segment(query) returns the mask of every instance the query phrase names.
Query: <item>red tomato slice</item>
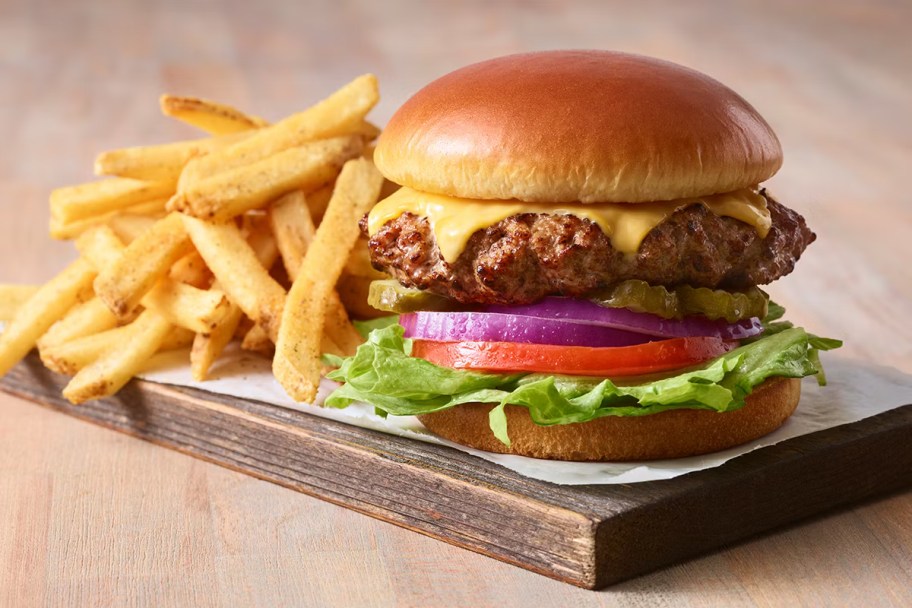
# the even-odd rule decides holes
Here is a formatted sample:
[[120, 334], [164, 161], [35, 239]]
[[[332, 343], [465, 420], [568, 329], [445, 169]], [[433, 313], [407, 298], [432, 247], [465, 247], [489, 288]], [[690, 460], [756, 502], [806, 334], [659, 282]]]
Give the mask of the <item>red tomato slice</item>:
[[443, 342], [414, 339], [411, 355], [448, 368], [504, 372], [539, 372], [572, 375], [611, 377], [634, 376], [688, 367], [713, 359], [735, 348], [738, 343], [711, 337], [689, 337], [664, 340], [624, 347], [589, 347], [478, 341]]

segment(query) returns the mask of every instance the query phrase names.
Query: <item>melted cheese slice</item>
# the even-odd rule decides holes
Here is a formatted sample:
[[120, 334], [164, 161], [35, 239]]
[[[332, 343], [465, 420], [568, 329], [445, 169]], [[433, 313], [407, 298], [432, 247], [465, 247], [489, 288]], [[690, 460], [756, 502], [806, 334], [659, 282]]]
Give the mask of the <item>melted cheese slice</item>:
[[717, 215], [731, 217], [754, 227], [760, 237], [764, 239], [772, 225], [765, 198], [753, 190], [744, 189], [722, 194], [652, 203], [554, 204], [527, 203], [519, 201], [504, 201], [465, 199], [417, 191], [404, 187], [377, 204], [368, 215], [368, 232], [372, 237], [388, 222], [397, 218], [406, 212], [428, 219], [443, 257], [448, 263], [453, 263], [463, 251], [469, 239], [476, 231], [485, 229], [510, 216], [522, 213], [553, 214], [567, 214], [590, 220], [598, 225], [610, 239], [614, 248], [625, 253], [635, 253], [648, 233], [677, 210], [693, 204], [702, 204]]

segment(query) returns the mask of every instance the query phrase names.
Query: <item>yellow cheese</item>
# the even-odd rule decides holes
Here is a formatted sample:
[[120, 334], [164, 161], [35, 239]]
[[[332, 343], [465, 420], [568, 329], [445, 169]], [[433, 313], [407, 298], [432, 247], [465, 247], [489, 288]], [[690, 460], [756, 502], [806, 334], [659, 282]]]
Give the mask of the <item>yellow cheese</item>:
[[403, 187], [374, 207], [368, 217], [368, 233], [373, 236], [385, 224], [406, 212], [428, 219], [444, 260], [453, 263], [463, 251], [471, 235], [510, 216], [521, 213], [568, 214], [593, 221], [608, 235], [614, 248], [625, 253], [635, 253], [643, 240], [650, 231], [678, 209], [694, 204], [703, 204], [716, 215], [731, 217], [754, 227], [760, 237], [764, 239], [770, 228], [771, 222], [765, 198], [749, 188], [727, 193], [672, 201], [633, 204], [625, 203], [586, 204], [576, 203], [550, 205], [517, 201], [473, 200], [422, 192]]

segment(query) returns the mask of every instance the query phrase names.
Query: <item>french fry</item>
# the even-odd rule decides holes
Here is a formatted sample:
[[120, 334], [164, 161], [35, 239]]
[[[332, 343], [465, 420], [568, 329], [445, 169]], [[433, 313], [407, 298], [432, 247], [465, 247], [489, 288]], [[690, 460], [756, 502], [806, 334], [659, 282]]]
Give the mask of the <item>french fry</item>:
[[[211, 331], [197, 334], [194, 338], [190, 356], [192, 377], [199, 382], [205, 380], [214, 361], [232, 339], [244, 316], [243, 311], [232, 302], [230, 306], [230, 311]], [[278, 257], [278, 250], [269, 228], [266, 218], [256, 218], [245, 214], [243, 230], [248, 243], [263, 268], [270, 268]], [[215, 290], [220, 288], [217, 280], [212, 286]], [[251, 331], [247, 330], [245, 336]]]
[[175, 189], [175, 183], [144, 181], [118, 177], [55, 189], [50, 196], [51, 215], [62, 225], [116, 211], [149, 201], [171, 196]]
[[158, 218], [166, 214], [166, 205], [170, 197], [163, 197], [149, 200], [129, 206], [121, 210], [115, 211], [111, 218], [121, 217], [125, 215], [133, 215], [139, 217], [145, 217]]
[[88, 335], [105, 331], [117, 326], [118, 319], [99, 298], [95, 297], [70, 309], [65, 316], [56, 322], [36, 343], [41, 350], [53, 344], [61, 344]]
[[255, 324], [255, 322], [247, 316], [242, 314], [241, 319], [233, 336], [234, 339], [242, 340], [245, 335]]
[[[266, 214], [247, 214], [243, 217], [242, 232], [251, 248], [264, 269], [270, 269], [279, 257], [279, 251], [274, 236], [271, 231], [269, 219]], [[254, 324], [244, 335], [242, 342], [242, 348], [271, 356], [274, 346], [273, 341], [269, 336], [269, 332], [260, 324]]]
[[261, 118], [249, 115], [229, 105], [205, 99], [165, 94], [160, 97], [160, 106], [163, 114], [174, 118], [214, 135], [221, 135], [246, 131], [262, 127], [268, 126], [268, 122]]
[[270, 269], [279, 257], [279, 252], [275, 237], [271, 231], [269, 219], [266, 214], [248, 214], [243, 217], [242, 228], [242, 233], [264, 269]]
[[29, 285], [0, 285], [0, 321], [8, 321], [12, 319], [24, 303], [38, 291], [39, 286]]
[[65, 342], [45, 343], [39, 343], [40, 356], [43, 363], [47, 368], [58, 373], [71, 376], [100, 357], [105, 353], [118, 348], [129, 339], [131, 330], [129, 324], [97, 333], [89, 334]]
[[348, 254], [359, 236], [358, 221], [376, 202], [384, 179], [369, 160], [355, 158], [343, 167], [325, 216], [306, 255], [301, 270], [290, 291], [279, 331], [273, 367], [274, 374], [290, 396], [298, 401], [312, 402], [316, 395], [321, 369], [320, 350], [327, 306]]
[[235, 303], [245, 314], [265, 328], [273, 340], [277, 335], [286, 293], [284, 289], [274, 280], [260, 263], [254, 250], [247, 242], [234, 222], [218, 223], [209, 223], [190, 216], [183, 216], [184, 225], [194, 245], [201, 255], [231, 302]]
[[[332, 195], [334, 183], [328, 183], [314, 190], [306, 192], [305, 194], [312, 218], [316, 224], [319, 224], [325, 212], [326, 207]], [[382, 200], [398, 190], [401, 186], [385, 179], [381, 191], [379, 200]]]
[[345, 273], [349, 275], [354, 276], [377, 280], [381, 279], [388, 278], [388, 275], [374, 268], [371, 263], [367, 240], [363, 238], [359, 238], [356, 245], [352, 250], [345, 264]]
[[190, 251], [189, 241], [180, 215], [172, 214], [160, 220], [148, 230], [127, 246], [119, 257], [109, 265], [102, 267], [94, 284], [95, 292], [119, 318], [129, 315], [139, 304], [144, 295], [164, 276], [178, 259]]
[[159, 351], [167, 351], [187, 348], [191, 346], [195, 335], [194, 332], [182, 327], [172, 327], [171, 331], [166, 336], [159, 347]]
[[162, 207], [162, 215], [157, 215], [135, 214], [131, 213], [117, 214], [109, 220], [106, 223], [123, 243], [129, 244], [151, 228], [154, 224], [164, 216], [164, 207]]
[[4, 375], [30, 351], [40, 337], [77, 302], [86, 289], [90, 288], [96, 273], [90, 264], [82, 259], [77, 259], [53, 279], [37, 290], [22, 306], [0, 335], [0, 376]]
[[184, 283], [202, 289], [206, 289], [211, 285], [212, 279], [212, 275], [199, 253], [195, 249], [177, 261], [171, 268], [169, 272], [169, 278], [180, 283]]
[[[150, 224], [164, 215], [167, 198], [158, 198], [133, 205], [120, 210], [112, 211], [95, 216], [90, 216], [83, 219], [67, 222], [63, 221], [51, 215], [49, 227], [50, 236], [55, 239], [66, 240], [75, 238], [90, 228], [102, 224], [125, 224], [128, 228], [131, 218], [137, 218], [137, 221], [144, 220]], [[124, 239], [128, 241], [133, 239]]]
[[[372, 281], [388, 278], [387, 274], [373, 268], [366, 239], [362, 237], [358, 241], [347, 261], [342, 276], [335, 287], [347, 311], [353, 316], [360, 319], [376, 318], [387, 314], [372, 307], [368, 303], [369, 286]], [[381, 198], [384, 192], [381, 188]]]
[[370, 73], [357, 78], [311, 108], [288, 117], [270, 126], [257, 130], [248, 138], [231, 146], [195, 160], [187, 165], [187, 169], [198, 181], [247, 165], [252, 164], [287, 150], [315, 140], [360, 133], [364, 116], [379, 101], [379, 92], [376, 77]]
[[323, 330], [342, 350], [346, 356], [353, 355], [357, 349], [364, 341], [359, 333], [352, 324], [347, 311], [337, 291], [334, 289], [329, 295], [324, 319], [325, 323]]
[[115, 263], [123, 253], [125, 247], [111, 227], [104, 225], [92, 228], [81, 235], [74, 243], [79, 252], [97, 271]]
[[[334, 287], [344, 266], [367, 275], [362, 258], [351, 254], [359, 218], [377, 198], [381, 180], [370, 159], [380, 129], [364, 117], [379, 99], [376, 78], [369, 74], [356, 79], [315, 105], [272, 125], [231, 106], [204, 99], [166, 95], [160, 98], [162, 113], [209, 132], [210, 138], [107, 151], [96, 157], [95, 172], [111, 178], [54, 190], [50, 198], [50, 234], [57, 239], [74, 239], [82, 257], [42, 288], [6, 288], [0, 284], [0, 320], [9, 321], [0, 338], [0, 376], [8, 370], [36, 344], [48, 368], [74, 375], [63, 395], [75, 404], [112, 394], [128, 382], [154, 352], [192, 345], [190, 360], [193, 377], [202, 380], [232, 336], [242, 338], [241, 348], [274, 355], [277, 341], [283, 346], [273, 365], [291, 394], [311, 394], [324, 368], [317, 358], [320, 352], [349, 355], [360, 342]], [[295, 285], [296, 301], [305, 305], [283, 322], [288, 283]], [[326, 226], [316, 231], [313, 220], [328, 214]], [[298, 338], [305, 347], [299, 353], [292, 343]], [[313, 323], [304, 322], [309, 309]]]
[[319, 224], [322, 220], [334, 189], [335, 183], [331, 182], [307, 193], [305, 197], [309, 208], [312, 219], [315, 224]]
[[209, 332], [196, 334], [193, 340], [190, 356], [191, 368], [191, 376], [198, 381], [205, 380], [212, 364], [225, 347], [231, 340], [243, 316], [241, 309], [232, 304], [228, 314]]
[[357, 132], [366, 140], [369, 141], [376, 139], [381, 134], [381, 129], [369, 121], [363, 120], [359, 127]]
[[359, 137], [347, 136], [313, 142], [285, 150], [255, 163], [220, 173], [212, 178], [189, 184], [169, 201], [168, 208], [200, 218], [223, 221], [253, 209], [259, 209], [283, 194], [296, 189], [312, 189], [332, 179], [347, 160], [358, 155], [363, 144]]
[[294, 280], [297, 276], [305, 254], [315, 235], [315, 228], [303, 193], [299, 190], [287, 194], [273, 203], [270, 207], [268, 214], [270, 225], [281, 257], [289, 277]]
[[[230, 312], [230, 304], [222, 291], [202, 289], [179, 282], [170, 277], [162, 277], [139, 301], [144, 307], [156, 310], [159, 314], [176, 326], [186, 328], [195, 332], [208, 332]], [[96, 268], [111, 268], [120, 263], [128, 250], [122, 245], [109, 227], [102, 226], [86, 233], [77, 240], [77, 247], [84, 257]], [[185, 270], [185, 278], [197, 280], [207, 270], [201, 261], [193, 270]]]
[[230, 303], [223, 292], [216, 290], [205, 290], [172, 280], [164, 280], [155, 285], [142, 299], [143, 305], [149, 309], [155, 310], [164, 318], [174, 325], [199, 333], [205, 333], [213, 330], [230, 312]]
[[91, 228], [104, 223], [116, 215], [116, 211], [100, 215], [66, 223], [51, 215], [49, 222], [49, 233], [50, 237], [56, 240], [70, 240], [77, 237], [87, 230]]
[[[260, 325], [254, 325], [246, 333], [242, 341], [241, 348], [247, 351], [257, 353], [270, 358], [274, 357], [275, 349], [275, 345]], [[346, 356], [342, 348], [335, 343], [329, 335], [323, 334], [321, 342], [321, 351], [325, 353], [330, 353], [339, 356]], [[327, 371], [321, 367], [321, 375]]]
[[125, 385], [140, 370], [142, 365], [156, 352], [172, 329], [172, 325], [155, 311], [145, 310], [134, 322], [129, 325], [120, 348], [109, 350], [90, 364], [78, 371], [63, 390], [63, 396], [72, 403], [79, 404], [89, 400], [112, 395]]
[[[274, 203], [269, 209], [269, 218], [278, 248], [289, 277], [294, 281], [298, 276], [306, 252], [313, 240], [315, 231], [304, 196], [299, 190], [285, 196]], [[352, 325], [337, 292], [330, 293], [327, 311], [325, 332], [346, 354], [352, 354], [362, 342], [360, 335]]]
[[170, 184], [172, 192], [185, 165], [193, 158], [205, 155], [238, 142], [250, 135], [245, 133], [237, 133], [223, 136], [148, 146], [130, 147], [101, 153], [96, 157], [94, 169], [96, 175], [109, 175]]
[[[345, 356], [342, 350], [329, 336], [324, 333], [321, 338], [321, 344], [320, 348], [321, 352], [332, 354], [339, 356]], [[328, 370], [321, 366], [321, 375], [324, 375]]]
[[[278, 250], [268, 224], [268, 218], [263, 214], [247, 214], [243, 216], [240, 231], [241, 235], [247, 242], [261, 266], [265, 269], [271, 268], [274, 263], [278, 258]], [[242, 338], [255, 323], [240, 310], [240, 317], [236, 326], [244, 325], [236, 333], [232, 332], [229, 338], [234, 337]], [[211, 286], [216, 289], [221, 289], [216, 279]]]
[[241, 347], [245, 350], [262, 354], [266, 356], [271, 357], [275, 351], [275, 347], [273, 342], [266, 331], [261, 325], [254, 325], [245, 335], [242, 342]]
[[[122, 348], [132, 336], [134, 329], [129, 324], [97, 333], [88, 335], [68, 341], [39, 347], [42, 361], [47, 368], [62, 374], [72, 376], [107, 353]], [[170, 330], [161, 343], [158, 350], [163, 351], [182, 349], [191, 345], [194, 333], [184, 328], [175, 327]]]
[[356, 318], [364, 320], [376, 318], [389, 315], [389, 313], [373, 308], [368, 302], [370, 286], [374, 279], [367, 278], [343, 273], [336, 285], [336, 290], [347, 311]]

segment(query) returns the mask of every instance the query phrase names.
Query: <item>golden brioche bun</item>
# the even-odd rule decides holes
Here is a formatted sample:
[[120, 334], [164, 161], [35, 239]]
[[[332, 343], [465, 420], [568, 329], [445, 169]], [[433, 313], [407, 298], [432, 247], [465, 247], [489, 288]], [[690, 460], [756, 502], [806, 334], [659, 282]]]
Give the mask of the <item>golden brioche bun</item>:
[[767, 434], [780, 427], [796, 408], [800, 395], [800, 380], [791, 378], [772, 378], [760, 385], [747, 397], [745, 406], [732, 412], [719, 413], [707, 410], [685, 409], [638, 417], [603, 417], [589, 422], [549, 426], [539, 426], [532, 421], [527, 409], [519, 406], [505, 407], [511, 444], [509, 448], [496, 439], [489, 427], [488, 413], [494, 406], [490, 404], [467, 404], [439, 412], [418, 416], [419, 420], [432, 432], [451, 441], [486, 451], [550, 459], [580, 461], [622, 461], [676, 458], [712, 452], [739, 445]]
[[465, 198], [488, 199], [515, 199], [531, 202], [648, 202], [713, 194], [753, 186], [775, 175], [783, 160], [779, 141], [767, 123], [747, 101], [721, 83], [697, 71], [662, 60], [612, 51], [551, 51], [502, 57], [461, 68], [425, 86], [398, 110], [380, 136], [373, 159], [386, 178], [414, 189]]

